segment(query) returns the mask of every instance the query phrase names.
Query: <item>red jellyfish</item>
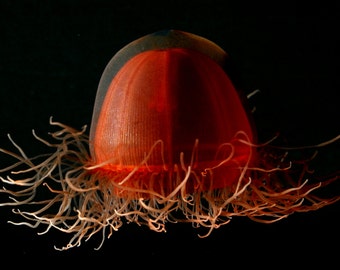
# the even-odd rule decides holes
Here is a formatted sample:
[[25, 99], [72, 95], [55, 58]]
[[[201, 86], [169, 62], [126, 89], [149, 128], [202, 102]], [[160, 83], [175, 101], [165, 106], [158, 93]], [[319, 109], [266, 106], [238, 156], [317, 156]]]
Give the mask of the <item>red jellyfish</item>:
[[[58, 249], [63, 250], [80, 245], [85, 240], [100, 232], [104, 235], [98, 249], [102, 246], [104, 240], [125, 223], [133, 222], [159, 232], [165, 231], [167, 222], [188, 222], [207, 229], [203, 237], [208, 236], [212, 230], [230, 222], [233, 216], [246, 216], [255, 221], [267, 223], [278, 221], [296, 212], [315, 210], [340, 200], [340, 195], [325, 199], [316, 195], [315, 191], [335, 180], [337, 176], [318, 182], [309, 183], [306, 176], [310, 174], [307, 161], [288, 161], [286, 154], [289, 149], [270, 147], [270, 142], [258, 144], [256, 133], [243, 99], [235, 88], [224, 68], [228, 55], [216, 44], [202, 37], [181, 31], [169, 30], [147, 35], [127, 45], [114, 56], [105, 69], [100, 81], [95, 102], [89, 138], [86, 134], [86, 126], [81, 131], [51, 120], [50, 124], [59, 129], [51, 135], [52, 143], [33, 133], [34, 137], [54, 150], [53, 154], [29, 158], [22, 149], [9, 137], [18, 152], [0, 149], [17, 160], [13, 165], [0, 170], [4, 187], [1, 192], [9, 195], [10, 200], [0, 205], [14, 207], [13, 212], [23, 217], [27, 222], [17, 223], [34, 227], [46, 225], [45, 233], [54, 228], [73, 235], [67, 245]], [[320, 147], [338, 140], [339, 136], [316, 147]]]

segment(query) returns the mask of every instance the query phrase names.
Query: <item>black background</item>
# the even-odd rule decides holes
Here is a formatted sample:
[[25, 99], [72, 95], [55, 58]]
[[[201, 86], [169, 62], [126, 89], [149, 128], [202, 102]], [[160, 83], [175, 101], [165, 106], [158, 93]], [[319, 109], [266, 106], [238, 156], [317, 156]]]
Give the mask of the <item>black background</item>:
[[[101, 74], [111, 57], [122, 47], [139, 37], [159, 30], [173, 28], [201, 35], [217, 43], [229, 53], [234, 67], [235, 84], [247, 94], [258, 88], [261, 92], [251, 100], [257, 109], [254, 116], [261, 140], [266, 140], [279, 131], [288, 143], [293, 146], [316, 144], [334, 137], [340, 133], [338, 92], [340, 88], [339, 78], [339, 10], [335, 0], [333, 5], [317, 4], [299, 5], [285, 1], [271, 1], [251, 4], [241, 1], [102, 1], [10, 1], [2, 0], [0, 7], [0, 148], [11, 148], [6, 136], [7, 132], [31, 155], [39, 154], [41, 145], [30, 135], [33, 128], [44, 137], [50, 129], [49, 117], [76, 128], [90, 124], [96, 90]], [[210, 267], [224, 267], [251, 265], [256, 267], [307, 265], [319, 262], [325, 266], [338, 264], [339, 226], [339, 203], [315, 212], [296, 214], [275, 224], [267, 225], [255, 223], [244, 218], [236, 218], [229, 224], [214, 231], [208, 239], [197, 238], [197, 232], [188, 225], [175, 224], [168, 227], [168, 232], [159, 234], [134, 225], [126, 225], [105, 242], [101, 250], [93, 251], [100, 240], [100, 235], [78, 247], [64, 252], [55, 251], [52, 246], [66, 243], [68, 236], [53, 231], [40, 237], [35, 229], [7, 224], [12, 215], [9, 208], [0, 208], [0, 258], [2, 262], [9, 260], [7, 256], [33, 258], [42, 259], [46, 257], [74, 257], [77, 263], [91, 261], [109, 266], [177, 267], [182, 263], [193, 266], [206, 263]], [[339, 169], [339, 143], [320, 151], [318, 162], [319, 170], [332, 171]], [[0, 165], [7, 158], [0, 155]], [[160, 257], [162, 264], [154, 263]]]

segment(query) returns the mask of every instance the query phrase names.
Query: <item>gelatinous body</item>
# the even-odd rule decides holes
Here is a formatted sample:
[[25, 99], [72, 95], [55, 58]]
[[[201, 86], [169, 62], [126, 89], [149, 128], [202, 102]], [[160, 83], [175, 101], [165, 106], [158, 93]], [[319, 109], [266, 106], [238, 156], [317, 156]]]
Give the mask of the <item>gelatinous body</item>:
[[[218, 174], [211, 183], [208, 177], [199, 177], [200, 185], [192, 178], [186, 186], [191, 193], [195, 188], [199, 189], [222, 188], [238, 180], [239, 167], [244, 167], [249, 161], [252, 152], [249, 146], [238, 142], [235, 136], [239, 130], [252, 142], [253, 134], [250, 124], [239, 97], [231, 82], [220, 66], [209, 57], [199, 52], [181, 48], [170, 48], [165, 50], [153, 50], [140, 53], [128, 61], [117, 74], [110, 85], [101, 106], [101, 111], [95, 125], [95, 129], [90, 140], [93, 142], [92, 155], [96, 163], [107, 163], [99, 168], [106, 173], [130, 173], [137, 165], [141, 164], [131, 179], [122, 184], [121, 188], [127, 187], [144, 188], [168, 195], [179, 184], [175, 178], [180, 169], [177, 165], [181, 163], [180, 157], [183, 156], [185, 166], [191, 165], [199, 176], [208, 168], [217, 167], [222, 162], [234, 151], [232, 161], [228, 162], [230, 172], [213, 172]], [[222, 147], [223, 143], [234, 141], [235, 150], [228, 145]], [[193, 154], [193, 148], [197, 146], [197, 151]], [[118, 177], [117, 182], [123, 180]], [[230, 120], [225, 119], [229, 116]]]
[[[63, 250], [81, 244], [82, 239], [92, 237], [96, 232], [109, 230], [109, 235], [123, 225], [125, 221], [146, 225], [154, 231], [164, 231], [167, 221], [188, 222], [208, 228], [206, 236], [215, 228], [230, 221], [232, 216], [247, 216], [254, 220], [265, 223], [277, 221], [295, 212], [315, 210], [339, 200], [339, 196], [326, 199], [317, 197], [313, 192], [320, 187], [334, 181], [337, 176], [323, 182], [309, 183], [304, 176], [308, 173], [306, 161], [293, 163], [285, 158], [287, 150], [274, 154], [268, 151], [269, 143], [259, 144], [251, 118], [242, 99], [224, 69], [224, 65], [228, 58], [226, 53], [214, 43], [206, 39], [186, 32], [171, 30], [148, 35], [129, 44], [117, 53], [107, 66], [100, 81], [95, 102], [89, 139], [84, 129], [79, 131], [57, 122], [50, 123], [62, 129], [50, 135], [59, 143], [52, 144], [35, 136], [42, 142], [56, 149], [46, 160], [41, 157], [29, 159], [20, 148], [12, 141], [19, 151], [19, 155], [4, 149], [0, 150], [19, 160], [16, 164], [0, 171], [10, 176], [0, 178], [6, 186], [14, 185], [23, 189], [19, 190], [7, 188], [1, 191], [18, 199], [0, 204], [18, 207], [15, 211], [34, 224], [44, 224], [75, 235]], [[36, 194], [43, 188], [49, 189], [51, 196], [36, 205]], [[30, 204], [37, 209], [32, 211], [20, 210]], [[20, 165], [29, 166], [24, 170], [14, 171]], [[338, 140], [339, 136], [325, 144]]]

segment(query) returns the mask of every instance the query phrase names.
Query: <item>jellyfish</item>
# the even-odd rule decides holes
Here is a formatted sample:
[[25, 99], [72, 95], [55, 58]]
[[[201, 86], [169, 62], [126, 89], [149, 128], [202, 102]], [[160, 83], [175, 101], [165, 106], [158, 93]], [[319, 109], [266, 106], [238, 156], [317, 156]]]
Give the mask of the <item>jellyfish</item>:
[[[220, 46], [201, 36], [178, 30], [165, 30], [146, 35], [130, 43], [117, 52], [107, 65], [101, 77], [97, 91], [89, 134], [86, 126], [77, 129], [50, 119], [50, 125], [55, 129], [47, 140], [33, 132], [33, 136], [52, 151], [48, 154], [31, 157], [8, 135], [14, 150], [0, 149], [2, 153], [15, 159], [12, 165], [0, 169], [3, 194], [8, 198], [0, 206], [9, 206], [23, 221], [10, 223], [44, 228], [41, 235], [55, 229], [71, 235], [69, 242], [56, 250], [66, 250], [80, 245], [97, 234], [102, 234], [102, 239], [96, 249], [101, 248], [106, 239], [125, 224], [132, 223], [147, 227], [156, 232], [166, 232], [168, 223], [190, 223], [195, 228], [204, 229], [198, 237], [208, 237], [213, 230], [231, 222], [233, 217], [247, 217], [256, 222], [269, 223], [276, 222], [296, 212], [308, 212], [334, 203], [340, 199], [339, 195], [328, 197], [320, 196], [317, 191], [339, 179], [337, 175], [317, 181], [309, 181], [313, 173], [309, 168], [309, 160], [295, 160], [289, 158], [289, 151], [298, 151], [304, 148], [278, 147], [272, 144], [274, 137], [265, 142], [259, 142], [251, 111], [246, 103], [251, 95], [245, 96], [235, 87], [225, 68], [230, 58]], [[317, 148], [336, 142], [340, 135], [330, 140], [308, 148]]]

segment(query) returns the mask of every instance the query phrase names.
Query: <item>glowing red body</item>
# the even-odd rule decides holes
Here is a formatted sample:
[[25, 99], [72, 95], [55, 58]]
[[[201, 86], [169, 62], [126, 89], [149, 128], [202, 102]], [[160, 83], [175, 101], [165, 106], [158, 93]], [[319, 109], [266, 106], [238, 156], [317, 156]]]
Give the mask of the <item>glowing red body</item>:
[[[206, 168], [212, 168], [229, 156], [232, 150], [229, 145], [218, 149], [222, 144], [231, 142], [239, 131], [246, 133], [252, 142], [253, 133], [246, 113], [239, 97], [231, 81], [221, 67], [208, 56], [196, 51], [180, 48], [170, 48], [162, 50], [152, 50], [140, 53], [128, 61], [114, 77], [107, 91], [101, 110], [93, 140], [95, 163], [109, 163], [99, 169], [109, 174], [113, 174], [132, 171], [134, 167], [140, 165], [157, 141], [162, 141], [147, 159], [147, 164], [142, 164], [132, 181], [128, 181], [126, 185], [130, 185], [135, 187], [148, 186], [150, 181], [154, 181], [150, 175], [165, 172], [171, 173], [174, 169], [174, 165], [180, 163], [180, 154], [183, 153], [186, 164], [190, 163], [196, 139], [199, 141], [194, 169], [202, 174]], [[250, 150], [249, 146], [236, 142], [232, 160], [227, 165], [220, 169], [219, 176], [214, 178], [214, 182], [208, 184], [210, 188], [220, 188], [239, 180], [239, 169], [249, 160]], [[171, 181], [166, 176], [156, 181]], [[169, 182], [169, 190], [175, 187]], [[118, 182], [122, 179], [116, 178]]]

